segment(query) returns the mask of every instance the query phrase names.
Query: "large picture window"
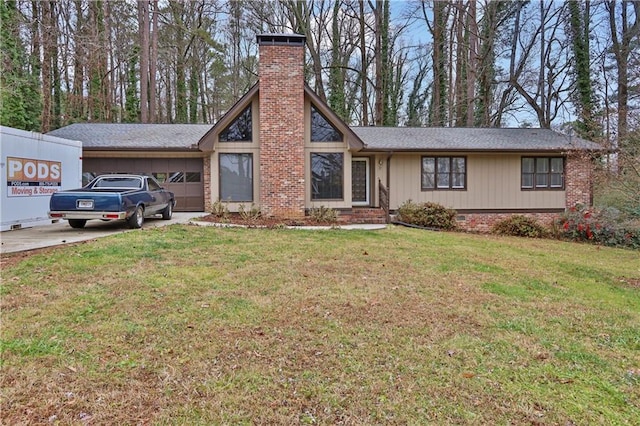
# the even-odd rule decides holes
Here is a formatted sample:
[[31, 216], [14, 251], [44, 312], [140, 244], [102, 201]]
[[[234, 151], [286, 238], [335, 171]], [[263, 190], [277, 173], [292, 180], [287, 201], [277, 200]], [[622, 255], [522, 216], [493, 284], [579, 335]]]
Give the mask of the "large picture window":
[[311, 108], [311, 142], [339, 142], [343, 140], [343, 135], [312, 105]]
[[521, 188], [529, 190], [560, 189], [564, 189], [564, 159], [561, 157], [522, 157], [522, 165]]
[[461, 190], [466, 189], [466, 157], [447, 157], [426, 156], [422, 157], [421, 174], [421, 188], [423, 191], [430, 190], [447, 190], [452, 189]]
[[311, 200], [320, 200], [343, 199], [344, 165], [344, 158], [343, 153], [311, 153], [311, 171], [312, 175], [311, 190]]
[[221, 142], [252, 142], [252, 117], [251, 106], [249, 106], [228, 126], [220, 133], [219, 138]]
[[220, 153], [219, 158], [220, 196], [221, 201], [244, 202], [253, 201], [253, 162], [252, 154], [244, 153], [240, 154]]

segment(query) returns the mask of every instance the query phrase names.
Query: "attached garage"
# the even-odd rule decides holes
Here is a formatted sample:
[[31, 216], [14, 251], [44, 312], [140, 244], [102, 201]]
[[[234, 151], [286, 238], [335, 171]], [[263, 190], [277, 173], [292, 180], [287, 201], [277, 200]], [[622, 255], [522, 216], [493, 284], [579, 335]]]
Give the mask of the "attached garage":
[[151, 175], [155, 177], [162, 186], [176, 194], [176, 202], [175, 211], [204, 211], [204, 196], [203, 163], [202, 158], [84, 158], [83, 163], [83, 178], [87, 181], [100, 174], [113, 173], [130, 173]]
[[52, 131], [50, 135], [68, 139], [80, 140], [83, 144], [83, 179], [85, 183], [98, 174], [113, 173], [128, 173], [153, 175], [166, 189], [175, 192], [177, 204], [175, 211], [205, 211], [205, 197], [204, 154], [198, 147], [199, 140], [211, 129], [212, 125], [160, 124], [123, 124], [77, 123]]

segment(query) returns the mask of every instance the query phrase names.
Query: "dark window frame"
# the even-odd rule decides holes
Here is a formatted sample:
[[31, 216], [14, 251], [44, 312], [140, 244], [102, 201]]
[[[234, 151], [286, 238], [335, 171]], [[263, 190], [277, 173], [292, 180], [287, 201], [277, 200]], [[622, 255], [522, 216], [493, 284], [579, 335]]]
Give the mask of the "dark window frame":
[[[562, 156], [523, 156], [521, 159], [521, 191], [561, 191], [565, 190], [566, 166], [566, 157]], [[562, 173], [552, 172], [551, 164], [553, 159], [558, 159], [562, 160]], [[538, 160], [548, 160], [548, 171], [544, 173], [538, 173]], [[533, 159], [533, 172], [524, 172], [524, 163], [525, 159]], [[547, 185], [537, 185], [537, 179], [538, 175], [546, 175]], [[561, 176], [562, 185], [558, 186], [552, 186], [553, 176]], [[530, 176], [532, 182], [531, 186], [525, 186], [525, 175]]]
[[[253, 142], [253, 123], [252, 108], [251, 103], [239, 114], [235, 117], [233, 121], [221, 131], [218, 138], [221, 143], [232, 143], [234, 142], [249, 143]], [[233, 138], [230, 139], [227, 135], [231, 133], [231, 128], [234, 126], [238, 126], [239, 120], [248, 120], [248, 136], [244, 138], [237, 139]]]
[[[344, 152], [310, 152], [310, 168], [311, 178], [310, 199], [313, 201], [343, 201], [345, 192], [345, 156]], [[317, 192], [314, 192], [314, 156], [318, 156], [335, 155], [340, 155], [342, 162], [341, 166], [340, 191], [340, 197], [330, 197], [325, 198], [316, 196]]]
[[[421, 172], [420, 177], [421, 191], [425, 192], [428, 191], [467, 191], [467, 177], [468, 175], [467, 156], [454, 156], [450, 155], [444, 156], [424, 155], [421, 156], [420, 165]], [[453, 187], [453, 178], [454, 172], [452, 167], [454, 158], [457, 159], [462, 159], [464, 163], [464, 181], [462, 187]], [[449, 183], [447, 187], [438, 187], [438, 177], [440, 173], [438, 171], [438, 159], [449, 159], [449, 168], [448, 177]], [[425, 172], [424, 167], [424, 158], [430, 158], [434, 159], [434, 168], [433, 177], [434, 187], [425, 187], [423, 177]]]
[[[255, 195], [254, 192], [255, 177], [254, 170], [254, 159], [253, 153], [233, 152], [225, 152], [223, 153], [219, 153], [218, 158], [218, 192], [220, 201], [222, 202], [239, 203], [254, 202]], [[224, 155], [247, 156], [250, 158], [250, 163], [251, 181], [250, 185], [251, 191], [250, 199], [244, 200], [238, 200], [226, 198], [223, 197], [223, 180], [221, 162]]]
[[[344, 142], [344, 136], [342, 132], [336, 128], [336, 126], [328, 120], [326, 116], [320, 112], [318, 108], [311, 104], [310, 111], [310, 141], [313, 143], [319, 143]], [[314, 139], [314, 114], [319, 115], [331, 128], [333, 132], [338, 135], [338, 139]]]

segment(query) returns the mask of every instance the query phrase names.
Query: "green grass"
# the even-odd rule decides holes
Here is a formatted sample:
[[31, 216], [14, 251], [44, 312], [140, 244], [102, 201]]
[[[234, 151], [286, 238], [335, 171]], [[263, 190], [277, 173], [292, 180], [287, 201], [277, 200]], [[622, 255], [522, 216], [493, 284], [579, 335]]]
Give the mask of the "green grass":
[[640, 257], [638, 252], [562, 242], [389, 228], [381, 231], [227, 229], [181, 226], [133, 232], [20, 257], [3, 257], [1, 298], [2, 318], [2, 423], [123, 424], [599, 424], [633, 425], [640, 416]]

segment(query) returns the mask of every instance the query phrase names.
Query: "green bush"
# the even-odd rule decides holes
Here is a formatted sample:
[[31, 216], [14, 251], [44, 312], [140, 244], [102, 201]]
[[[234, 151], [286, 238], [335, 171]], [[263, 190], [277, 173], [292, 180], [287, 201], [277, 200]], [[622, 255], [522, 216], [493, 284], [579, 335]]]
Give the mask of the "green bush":
[[450, 230], [456, 229], [457, 225], [456, 221], [457, 211], [447, 208], [439, 204], [431, 202], [419, 203], [415, 203], [411, 200], [406, 200], [397, 210], [397, 217], [398, 221], [417, 226], [431, 228]]
[[579, 205], [567, 210], [555, 224], [555, 230], [558, 237], [575, 241], [589, 242], [602, 245], [640, 249], [640, 226], [636, 223], [628, 222], [621, 219], [620, 212], [614, 209], [593, 209]]
[[547, 236], [548, 232], [546, 228], [540, 224], [535, 219], [522, 215], [513, 215], [498, 222], [493, 226], [492, 231], [494, 234], [534, 238], [541, 238]]

